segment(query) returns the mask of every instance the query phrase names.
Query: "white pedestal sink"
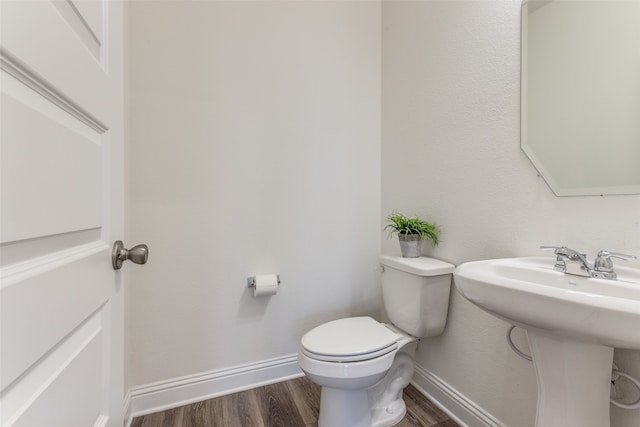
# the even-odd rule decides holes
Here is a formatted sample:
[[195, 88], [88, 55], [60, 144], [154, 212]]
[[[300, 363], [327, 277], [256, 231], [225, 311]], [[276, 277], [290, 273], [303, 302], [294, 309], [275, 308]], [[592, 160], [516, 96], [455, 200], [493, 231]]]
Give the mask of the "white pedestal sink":
[[538, 386], [538, 397], [536, 427], [609, 427], [609, 396], [613, 354], [613, 348], [640, 349], [640, 270], [616, 266], [618, 280], [598, 279], [571, 275], [552, 270], [556, 258], [532, 257], [481, 261], [462, 264], [454, 272], [455, 285], [461, 294], [471, 302], [490, 313], [526, 330], [532, 354]]

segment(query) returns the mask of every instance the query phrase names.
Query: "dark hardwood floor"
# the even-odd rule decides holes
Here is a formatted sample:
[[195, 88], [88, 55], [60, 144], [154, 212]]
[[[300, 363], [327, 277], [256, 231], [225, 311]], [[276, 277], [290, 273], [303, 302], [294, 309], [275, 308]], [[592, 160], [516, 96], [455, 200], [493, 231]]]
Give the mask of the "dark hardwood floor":
[[[293, 380], [269, 385], [200, 402], [164, 411], [135, 418], [130, 427], [293, 427], [316, 426], [320, 399], [320, 387], [310, 381], [305, 376]], [[458, 425], [420, 393], [414, 386], [410, 385], [404, 391], [404, 397], [407, 408], [407, 415], [396, 427], [458, 427]]]

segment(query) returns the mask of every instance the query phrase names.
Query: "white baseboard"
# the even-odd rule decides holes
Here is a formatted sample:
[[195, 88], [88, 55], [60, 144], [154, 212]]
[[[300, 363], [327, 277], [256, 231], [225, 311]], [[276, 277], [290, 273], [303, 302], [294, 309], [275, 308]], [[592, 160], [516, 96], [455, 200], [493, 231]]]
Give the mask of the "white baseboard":
[[126, 426], [129, 426], [134, 417], [165, 410], [208, 399], [290, 379], [304, 376], [297, 363], [297, 354], [286, 356], [243, 365], [187, 376], [135, 387], [129, 390], [125, 398], [126, 410]]
[[[297, 363], [297, 354], [288, 356], [177, 378], [136, 387], [129, 390], [125, 398], [126, 427], [130, 425], [134, 417], [169, 409], [204, 400], [290, 379], [304, 376]], [[434, 374], [416, 364], [412, 384], [459, 424], [464, 427], [507, 427], [502, 423]]]
[[416, 364], [412, 384], [417, 388], [431, 400], [435, 404], [459, 424], [464, 427], [506, 427], [505, 425], [484, 410], [434, 374], [420, 366]]

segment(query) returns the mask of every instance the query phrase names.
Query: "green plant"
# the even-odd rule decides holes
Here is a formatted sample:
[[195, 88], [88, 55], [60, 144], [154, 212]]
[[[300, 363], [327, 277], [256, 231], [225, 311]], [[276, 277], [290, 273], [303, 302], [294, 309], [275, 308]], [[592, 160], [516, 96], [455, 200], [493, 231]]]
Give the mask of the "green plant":
[[384, 230], [389, 230], [390, 235], [394, 234], [403, 235], [419, 235], [421, 239], [426, 239], [431, 240], [434, 246], [438, 245], [440, 229], [435, 224], [429, 223], [417, 217], [407, 217], [395, 211], [386, 218], [389, 224], [385, 226]]

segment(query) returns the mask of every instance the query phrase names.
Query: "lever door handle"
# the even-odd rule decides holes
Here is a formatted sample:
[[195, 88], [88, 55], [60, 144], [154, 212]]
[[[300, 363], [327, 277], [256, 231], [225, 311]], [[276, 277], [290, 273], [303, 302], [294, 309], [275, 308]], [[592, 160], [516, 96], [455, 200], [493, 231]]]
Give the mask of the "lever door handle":
[[126, 249], [122, 241], [118, 240], [114, 244], [112, 251], [112, 265], [115, 271], [121, 269], [123, 262], [129, 260], [136, 264], [145, 264], [148, 259], [149, 251], [146, 244], [140, 244], [135, 246], [130, 249]]

